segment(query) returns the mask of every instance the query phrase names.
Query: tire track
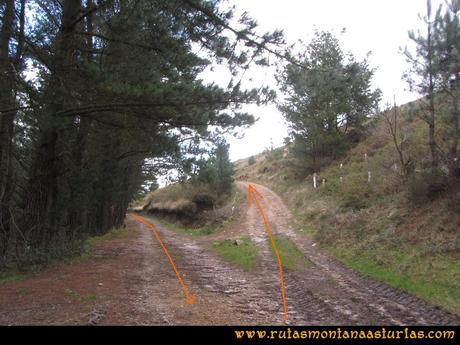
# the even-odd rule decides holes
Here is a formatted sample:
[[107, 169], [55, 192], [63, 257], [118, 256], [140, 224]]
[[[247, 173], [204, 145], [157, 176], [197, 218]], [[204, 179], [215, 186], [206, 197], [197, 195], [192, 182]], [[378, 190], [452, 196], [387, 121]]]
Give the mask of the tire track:
[[[282, 201], [279, 196], [264, 186], [253, 184], [264, 197], [262, 204], [268, 222], [274, 234], [281, 234], [286, 236], [296, 244], [308, 260], [316, 266], [307, 272], [285, 272], [286, 292], [296, 321], [299, 316], [305, 317], [307, 324], [316, 324], [316, 318], [311, 318], [311, 308], [317, 312], [321, 321], [327, 324], [392, 324], [399, 325], [420, 324], [429, 325], [458, 324], [460, 318], [437, 307], [429, 305], [425, 302], [414, 296], [391, 287], [383, 283], [377, 282], [345, 267], [336, 260], [321, 252], [312, 241], [294, 232], [291, 225], [292, 215]], [[322, 315], [325, 310], [333, 310], [336, 315], [327, 314], [325, 319]], [[257, 235], [249, 232], [257, 243], [262, 244]], [[250, 224], [256, 222], [250, 214], [246, 219]], [[247, 183], [240, 183], [240, 188], [247, 188]], [[269, 254], [265, 248], [261, 254], [266, 256]], [[306, 296], [316, 301], [308, 303]], [[337, 314], [343, 315], [338, 319]]]
[[[256, 207], [240, 206], [240, 220], [221, 232], [209, 236], [197, 238], [173, 232], [157, 222], [151, 221], [168, 249], [173, 253], [179, 269], [191, 292], [196, 294], [197, 299], [193, 306], [178, 309], [172, 306], [172, 300], [158, 305], [159, 288], [152, 294], [156, 280], [151, 277], [156, 273], [148, 264], [148, 260], [160, 260], [149, 256], [138, 276], [144, 280], [144, 293], [140, 299], [147, 298], [155, 308], [145, 308], [145, 302], [139, 303], [140, 309], [160, 314], [165, 324], [245, 324], [249, 325], [272, 324], [323, 325], [436, 325], [459, 324], [459, 318], [437, 307], [429, 305], [416, 297], [373, 280], [347, 268], [317, 248], [314, 242], [296, 233], [291, 226], [293, 217], [278, 195], [262, 185], [253, 184], [264, 197], [261, 204], [272, 233], [285, 236], [295, 243], [307, 260], [311, 262], [311, 267], [300, 269], [283, 270], [287, 301], [288, 321], [284, 320], [277, 261], [271, 250], [264, 225]], [[247, 235], [259, 250], [256, 266], [251, 272], [226, 262], [210, 249], [214, 240], [236, 239]], [[152, 234], [144, 229], [145, 252], [155, 245]], [[238, 183], [239, 187], [245, 190], [247, 183]], [[176, 286], [177, 297], [181, 295], [180, 287]], [[196, 315], [208, 315], [195, 320]]]

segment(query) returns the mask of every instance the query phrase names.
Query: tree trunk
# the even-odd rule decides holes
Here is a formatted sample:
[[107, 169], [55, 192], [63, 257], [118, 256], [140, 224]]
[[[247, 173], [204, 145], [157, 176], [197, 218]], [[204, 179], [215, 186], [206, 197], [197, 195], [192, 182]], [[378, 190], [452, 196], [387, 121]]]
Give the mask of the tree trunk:
[[428, 92], [429, 105], [428, 114], [429, 138], [429, 145], [431, 153], [432, 159], [431, 165], [433, 172], [437, 170], [439, 164], [439, 160], [437, 147], [435, 135], [435, 123], [436, 113], [434, 99], [435, 95], [434, 70], [434, 48], [433, 44], [432, 23], [429, 21], [428, 26], [427, 42], [428, 50], [428, 74], [429, 79]]
[[[88, 173], [85, 167], [88, 142], [88, 138], [92, 125], [92, 121], [89, 117], [83, 116], [79, 118], [79, 125], [77, 131], [73, 157], [75, 166], [75, 178], [72, 186], [72, 195], [71, 199], [74, 223], [79, 227], [81, 232], [87, 232], [89, 225], [88, 223], [90, 184], [87, 177]], [[87, 63], [93, 63], [94, 58], [92, 53], [94, 48], [93, 37], [89, 34], [85, 39], [86, 59]], [[93, 13], [89, 13], [85, 19], [85, 30], [88, 34], [93, 32]], [[94, 0], [86, 0], [86, 12], [94, 7]]]
[[[459, 121], [460, 115], [460, 110], [458, 98], [452, 97], [453, 106], [452, 113], [452, 123], [451, 125], [453, 129], [452, 132], [453, 137], [451, 143], [449, 150], [449, 174], [453, 177], [460, 177], [460, 160], [458, 156], [458, 144], [460, 136], [460, 125]], [[457, 89], [454, 92], [458, 93]]]
[[36, 153], [33, 161], [29, 186], [30, 193], [26, 211], [34, 220], [40, 231], [35, 235], [36, 245], [48, 245], [56, 238], [60, 225], [69, 223], [69, 209], [71, 205], [67, 204], [70, 193], [69, 189], [70, 183], [67, 170], [71, 169], [66, 162], [69, 155], [68, 145], [71, 137], [68, 130], [74, 120], [73, 118], [56, 118], [56, 113], [72, 101], [71, 96], [71, 87], [70, 83], [75, 75], [76, 56], [78, 41], [75, 37], [74, 33], [81, 7], [80, 0], [65, 0], [62, 6], [63, 10], [60, 30], [56, 38], [53, 69], [45, 90], [48, 94], [50, 102], [44, 110], [44, 117], [39, 124], [41, 130], [39, 134], [38, 147], [35, 148]]
[[[0, 252], [1, 258], [5, 258], [9, 243], [10, 235], [10, 222], [12, 190], [12, 147], [14, 131], [14, 127], [15, 111], [0, 113]], [[14, 0], [6, 0], [2, 25], [2, 29], [0, 33], [0, 109], [10, 109], [14, 108], [14, 71], [12, 64], [10, 50], [10, 44], [12, 39], [15, 16], [14, 14], [15, 6]]]

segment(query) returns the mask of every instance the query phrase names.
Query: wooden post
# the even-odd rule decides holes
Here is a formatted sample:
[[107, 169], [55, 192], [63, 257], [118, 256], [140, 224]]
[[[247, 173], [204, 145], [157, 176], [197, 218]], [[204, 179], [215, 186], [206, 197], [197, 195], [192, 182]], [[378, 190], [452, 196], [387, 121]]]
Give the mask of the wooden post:
[[368, 172], [368, 176], [367, 181], [370, 185], [371, 181], [371, 171], [369, 169], [368, 156], [366, 152], [364, 156], [365, 161], [367, 164]]
[[317, 175], [315, 172], [313, 175], [313, 186], [316, 190], [317, 186]]

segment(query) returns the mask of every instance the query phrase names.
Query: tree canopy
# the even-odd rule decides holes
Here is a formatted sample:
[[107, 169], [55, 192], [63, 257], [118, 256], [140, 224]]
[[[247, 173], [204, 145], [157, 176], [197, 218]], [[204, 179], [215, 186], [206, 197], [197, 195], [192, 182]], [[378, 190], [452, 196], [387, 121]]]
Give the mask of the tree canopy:
[[[247, 15], [235, 18], [234, 10], [222, 1], [182, 0], [5, 0], [0, 4], [0, 88], [0, 191], [1, 204], [0, 227], [0, 266], [14, 260], [47, 260], [49, 256], [67, 255], [78, 249], [85, 234], [99, 234], [122, 224], [128, 203], [146, 179], [153, 179], [159, 171], [175, 166], [185, 152], [195, 149], [210, 133], [210, 126], [229, 131], [251, 125], [255, 121], [252, 116], [241, 111], [241, 104], [267, 102], [274, 95], [268, 88], [242, 89], [241, 82], [244, 72], [252, 64], [267, 65], [267, 54], [276, 54], [284, 39], [280, 31], [258, 35], [256, 22]], [[216, 64], [224, 65], [233, 77], [227, 88], [202, 81], [200, 73]]]
[[279, 103], [279, 108], [290, 125], [290, 133], [294, 140], [295, 148], [303, 161], [301, 164], [306, 171], [315, 171], [321, 167], [325, 158], [334, 157], [341, 154], [346, 146], [346, 135], [350, 128], [361, 129], [368, 116], [375, 108], [380, 96], [380, 90], [371, 90], [371, 84], [373, 73], [366, 60], [358, 61], [350, 54], [346, 54], [342, 51], [338, 39], [329, 32], [323, 31], [317, 31], [314, 37], [304, 50], [296, 56], [297, 63], [288, 63], [278, 76], [278, 80], [282, 91], [286, 94], [286, 98]]

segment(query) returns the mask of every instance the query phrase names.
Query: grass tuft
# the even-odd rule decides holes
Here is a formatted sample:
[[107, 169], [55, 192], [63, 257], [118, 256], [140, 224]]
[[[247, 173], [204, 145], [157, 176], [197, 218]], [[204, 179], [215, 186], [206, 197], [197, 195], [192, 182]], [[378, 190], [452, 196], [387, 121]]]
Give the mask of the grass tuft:
[[13, 270], [8, 270], [0, 273], [0, 285], [11, 282], [16, 281], [18, 281], [30, 278], [33, 274], [33, 270], [26, 270], [24, 271], [16, 269], [11, 269]]
[[256, 265], [257, 250], [254, 244], [247, 237], [243, 237], [238, 240], [231, 240], [215, 241], [212, 246], [215, 251], [226, 260], [232, 263], [238, 264], [238, 265], [247, 270], [251, 269]]
[[[306, 268], [311, 267], [312, 263], [307, 259], [296, 245], [292, 241], [285, 237], [276, 235], [273, 238], [281, 260], [283, 268], [288, 270], [297, 269], [302, 269]], [[268, 239], [270, 247], [274, 255], [274, 251], [270, 239]]]

